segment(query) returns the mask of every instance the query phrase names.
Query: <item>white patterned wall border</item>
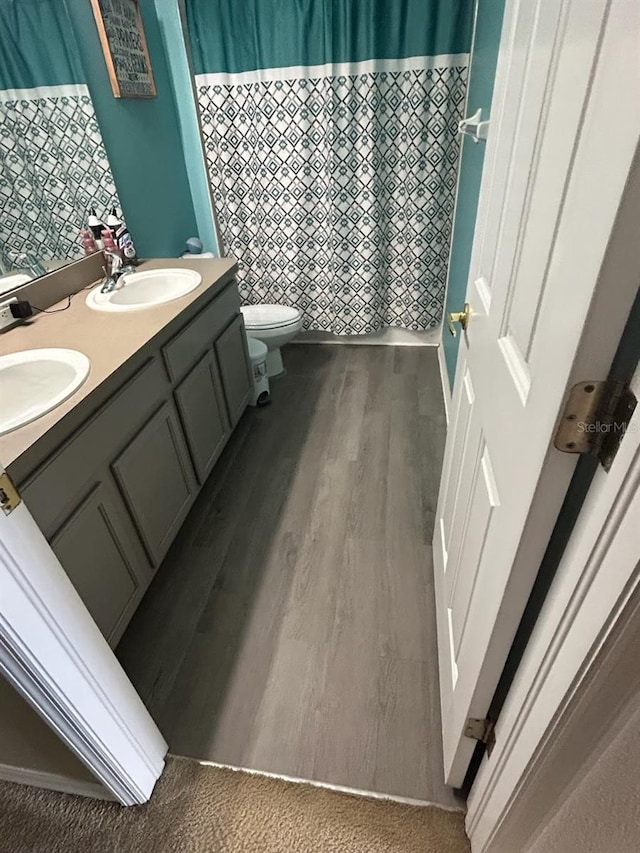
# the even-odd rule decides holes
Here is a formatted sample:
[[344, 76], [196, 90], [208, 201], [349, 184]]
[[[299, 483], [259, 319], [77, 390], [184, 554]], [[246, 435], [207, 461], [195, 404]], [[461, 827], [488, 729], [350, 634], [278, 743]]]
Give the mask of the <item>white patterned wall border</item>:
[[83, 251], [77, 234], [86, 221], [88, 208], [95, 206], [101, 212], [117, 201], [116, 189], [87, 86], [81, 84], [33, 89], [0, 91], [0, 165], [2, 169], [0, 188], [0, 247], [3, 263], [9, 267], [18, 253], [25, 251], [42, 258], [70, 258], [82, 256]]
[[442, 314], [451, 232], [459, 150], [457, 128], [465, 101], [467, 62], [439, 68], [426, 56], [405, 71], [367, 71], [360, 74], [248, 81], [243, 73], [241, 83], [212, 83], [212, 75], [199, 75], [196, 80], [210, 178], [226, 248], [240, 260], [240, 289], [247, 302], [274, 301], [302, 308], [305, 328], [357, 335], [392, 325], [422, 331], [439, 323]]

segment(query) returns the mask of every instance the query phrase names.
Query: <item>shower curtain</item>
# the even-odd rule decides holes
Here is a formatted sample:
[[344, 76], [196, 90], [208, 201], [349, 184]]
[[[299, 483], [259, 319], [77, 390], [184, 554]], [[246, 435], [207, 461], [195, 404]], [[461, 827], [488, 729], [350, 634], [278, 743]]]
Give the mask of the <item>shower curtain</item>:
[[117, 201], [116, 190], [89, 93], [78, 60], [78, 52], [65, 4], [60, 0], [0, 0], [0, 261], [7, 272], [11, 269], [17, 256], [23, 252], [43, 259], [80, 257], [83, 253], [78, 234], [85, 221], [88, 208], [96, 206], [101, 213]]
[[247, 302], [280, 302], [301, 308], [305, 328], [358, 335], [393, 325], [421, 331], [438, 324], [442, 316], [459, 153], [457, 126], [464, 105], [473, 2], [469, 0], [248, 0], [186, 0], [187, 16], [208, 169], [225, 249], [240, 260], [240, 292]]

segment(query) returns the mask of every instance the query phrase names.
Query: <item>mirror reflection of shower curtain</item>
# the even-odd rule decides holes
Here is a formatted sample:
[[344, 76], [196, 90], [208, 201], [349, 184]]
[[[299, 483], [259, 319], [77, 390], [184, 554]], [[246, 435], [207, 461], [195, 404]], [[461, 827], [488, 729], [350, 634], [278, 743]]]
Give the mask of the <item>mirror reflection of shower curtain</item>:
[[226, 250], [240, 259], [240, 290], [246, 302], [282, 302], [302, 309], [305, 328], [355, 335], [394, 325], [421, 331], [437, 325], [442, 315], [459, 154], [457, 128], [464, 104], [473, 0], [278, 0], [248, 0], [240, 7], [231, 0], [187, 0], [187, 17], [210, 180]]
[[78, 234], [85, 221], [88, 208], [94, 205], [104, 210], [118, 197], [91, 100], [78, 59], [78, 52], [64, 2], [49, 0], [0, 0], [0, 259], [6, 270], [10, 270], [17, 256], [23, 252], [44, 259], [80, 257], [83, 253]]

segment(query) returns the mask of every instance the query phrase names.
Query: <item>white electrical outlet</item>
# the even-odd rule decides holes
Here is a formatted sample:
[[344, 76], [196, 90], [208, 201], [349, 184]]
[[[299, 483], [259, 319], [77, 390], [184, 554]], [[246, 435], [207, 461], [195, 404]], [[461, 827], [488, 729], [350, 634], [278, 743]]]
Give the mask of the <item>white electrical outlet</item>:
[[10, 299], [0, 303], [0, 330], [4, 329], [20, 321], [13, 316], [9, 307], [11, 303], [16, 303], [18, 300], [16, 296]]

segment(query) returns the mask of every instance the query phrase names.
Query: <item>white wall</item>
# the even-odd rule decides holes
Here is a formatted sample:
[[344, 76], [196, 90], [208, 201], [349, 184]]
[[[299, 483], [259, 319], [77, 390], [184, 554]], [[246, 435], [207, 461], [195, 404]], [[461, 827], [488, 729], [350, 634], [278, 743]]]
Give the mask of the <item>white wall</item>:
[[34, 784], [46, 784], [46, 776], [54, 776], [60, 780], [66, 780], [65, 789], [75, 791], [80, 787], [98, 788], [98, 783], [90, 772], [9, 683], [0, 674], [0, 778], [12, 781], [26, 781], [30, 778]]
[[640, 848], [640, 704], [635, 702], [635, 708], [630, 708], [625, 725], [573, 790], [538, 839], [527, 849], [526, 853], [609, 853], [636, 853]]

